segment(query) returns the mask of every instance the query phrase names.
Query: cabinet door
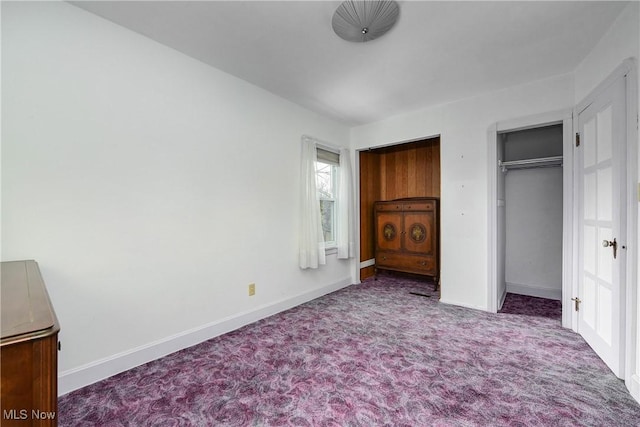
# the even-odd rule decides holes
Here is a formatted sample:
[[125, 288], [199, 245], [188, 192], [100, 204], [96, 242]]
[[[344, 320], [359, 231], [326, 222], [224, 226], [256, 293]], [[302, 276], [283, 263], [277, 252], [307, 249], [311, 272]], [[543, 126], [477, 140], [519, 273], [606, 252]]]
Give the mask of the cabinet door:
[[404, 248], [406, 251], [420, 253], [426, 255], [435, 255], [435, 218], [433, 212], [411, 212], [404, 215]]
[[399, 251], [401, 247], [402, 217], [402, 212], [377, 212], [376, 231], [376, 244], [378, 250], [391, 251]]

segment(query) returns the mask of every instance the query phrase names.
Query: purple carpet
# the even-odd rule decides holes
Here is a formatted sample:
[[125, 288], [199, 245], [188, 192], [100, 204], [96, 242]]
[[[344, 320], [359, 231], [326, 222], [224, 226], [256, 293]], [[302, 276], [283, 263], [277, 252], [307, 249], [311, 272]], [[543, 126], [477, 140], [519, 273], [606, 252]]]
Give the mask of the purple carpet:
[[555, 319], [559, 322], [561, 322], [562, 316], [562, 306], [561, 301], [534, 297], [516, 294], [508, 293], [501, 309], [499, 313], [526, 315], [530, 316], [545, 317], [551, 319]]
[[[628, 393], [622, 381], [616, 378], [579, 335], [562, 328], [558, 319], [532, 315], [536, 308], [528, 307], [527, 315], [487, 313], [439, 303], [431, 285], [418, 280], [385, 276], [358, 286], [352, 286], [193, 347], [168, 356], [61, 397], [59, 403], [60, 426], [519, 426], [640, 426], [640, 407]], [[429, 294], [429, 299], [409, 292]]]

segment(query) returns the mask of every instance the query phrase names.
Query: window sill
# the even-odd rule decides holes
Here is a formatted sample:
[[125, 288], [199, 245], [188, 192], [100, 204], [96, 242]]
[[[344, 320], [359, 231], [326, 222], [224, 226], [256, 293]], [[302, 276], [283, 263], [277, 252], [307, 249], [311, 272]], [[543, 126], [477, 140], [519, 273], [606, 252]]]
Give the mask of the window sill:
[[331, 247], [325, 247], [325, 255], [330, 255], [337, 254], [338, 251], [337, 246], [333, 246]]

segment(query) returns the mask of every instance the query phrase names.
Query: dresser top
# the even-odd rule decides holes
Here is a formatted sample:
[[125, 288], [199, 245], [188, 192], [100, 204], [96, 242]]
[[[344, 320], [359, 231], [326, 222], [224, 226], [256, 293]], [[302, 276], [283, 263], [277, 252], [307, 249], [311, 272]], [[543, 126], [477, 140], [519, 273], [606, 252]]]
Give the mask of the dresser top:
[[13, 341], [25, 336], [40, 335], [44, 336], [54, 333], [59, 330], [55, 313], [52, 307], [36, 261], [12, 261], [0, 263], [1, 277], [0, 287], [1, 291], [1, 342]]

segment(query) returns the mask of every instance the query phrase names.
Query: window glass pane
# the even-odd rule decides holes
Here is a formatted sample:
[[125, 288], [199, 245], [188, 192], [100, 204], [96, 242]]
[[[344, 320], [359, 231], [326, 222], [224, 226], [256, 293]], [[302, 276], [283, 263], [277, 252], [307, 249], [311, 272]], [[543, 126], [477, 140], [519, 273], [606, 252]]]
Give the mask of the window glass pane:
[[321, 200], [320, 203], [321, 213], [322, 227], [324, 234], [324, 238], [325, 242], [329, 243], [335, 241], [335, 237], [334, 232], [335, 228], [334, 224], [335, 214], [335, 201], [331, 200]]
[[336, 215], [336, 205], [338, 170], [338, 166], [320, 161], [317, 162], [317, 181], [318, 193], [320, 201], [321, 218], [324, 235], [324, 239], [327, 246], [331, 246], [335, 245]]
[[334, 198], [334, 189], [335, 185], [334, 172], [335, 166], [326, 163], [318, 162], [317, 167], [317, 180], [319, 195], [320, 198]]

